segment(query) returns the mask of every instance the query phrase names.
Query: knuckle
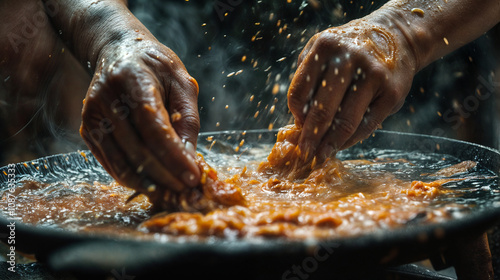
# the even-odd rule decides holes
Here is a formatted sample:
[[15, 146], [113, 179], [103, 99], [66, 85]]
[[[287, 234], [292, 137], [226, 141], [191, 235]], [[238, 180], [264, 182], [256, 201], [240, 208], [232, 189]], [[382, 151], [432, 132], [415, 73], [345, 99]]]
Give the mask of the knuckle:
[[335, 38], [330, 32], [323, 32], [318, 35], [318, 36], [315, 42], [315, 50], [318, 52], [324, 52], [329, 50], [334, 46]]
[[345, 135], [350, 136], [354, 134], [357, 128], [350, 119], [349, 119], [342, 117], [337, 117], [335, 121], [335, 131], [339, 132], [343, 135]]
[[124, 78], [129, 77], [131, 76], [133, 72], [135, 67], [129, 62], [127, 61], [117, 61], [119, 62], [115, 62], [114, 67], [109, 67], [110, 70], [109, 70], [107, 74], [107, 78], [109, 81], [113, 81], [120, 80]]
[[198, 115], [194, 114], [188, 114], [184, 117], [185, 121], [185, 126], [187, 130], [189, 130], [193, 132], [195, 132], [199, 131], [200, 127], [200, 120]]
[[84, 123], [88, 128], [92, 128], [99, 125], [97, 124], [103, 119], [100, 114], [99, 111], [100, 106], [97, 101], [95, 101], [92, 99], [87, 101], [82, 111], [81, 118], [82, 116], [82, 123]]
[[305, 104], [295, 95], [288, 97], [288, 106], [292, 114], [297, 118], [302, 119], [302, 118], [304, 115], [304, 111], [307, 111], [307, 104]]
[[312, 122], [315, 123], [325, 125], [331, 122], [332, 115], [331, 114], [329, 111], [329, 110], [324, 109], [320, 109], [316, 107], [312, 107], [314, 108], [308, 113], [307, 117], [310, 118], [311, 118]]
[[375, 64], [373, 64], [368, 67], [368, 71], [367, 76], [374, 80], [375, 81], [382, 82], [387, 80], [388, 74], [385, 67], [377, 63]]
[[198, 83], [195, 78], [191, 77], [193, 76], [188, 76], [188, 80], [187, 84], [190, 89], [190, 91], [198, 95], [199, 91], [199, 87]]
[[400, 103], [401, 103], [402, 99], [400, 92], [397, 88], [392, 88], [386, 92], [386, 97], [388, 104], [395, 106]]
[[377, 128], [382, 121], [377, 118], [368, 116], [369, 117], [365, 117], [363, 121], [363, 124], [360, 129], [362, 129], [361, 133], [365, 136], [370, 134], [377, 129]]

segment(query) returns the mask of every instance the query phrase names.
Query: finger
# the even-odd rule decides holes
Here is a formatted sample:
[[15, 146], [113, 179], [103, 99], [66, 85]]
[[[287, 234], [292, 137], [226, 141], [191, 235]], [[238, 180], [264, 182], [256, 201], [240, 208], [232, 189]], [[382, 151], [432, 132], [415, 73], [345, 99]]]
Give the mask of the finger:
[[389, 115], [393, 113], [394, 109], [398, 107], [398, 105], [390, 106], [390, 105], [395, 103], [394, 99], [393, 99], [385, 95], [378, 98], [368, 107], [363, 119], [355, 133], [351, 137], [340, 149], [345, 149], [350, 147], [358, 142], [367, 138], [374, 132]]
[[[345, 63], [341, 65], [333, 61], [331, 61], [324, 77], [319, 83], [318, 89], [310, 103], [310, 108], [307, 113], [299, 141], [299, 147], [305, 160], [307, 160], [314, 155], [316, 148], [320, 143], [323, 137], [331, 125], [334, 117], [341, 103], [345, 93], [351, 81], [352, 63]], [[348, 75], [343, 73], [349, 73]]]
[[311, 37], [306, 45], [301, 52], [298, 58], [297, 65], [298, 66], [300, 66], [304, 60], [307, 55], [310, 51], [314, 45], [319, 35], [319, 33], [316, 33], [315, 35]]
[[354, 81], [350, 88], [347, 92], [334, 118], [332, 125], [325, 135], [318, 148], [318, 152], [317, 154], [319, 158], [326, 158], [337, 152], [356, 131], [362, 120], [368, 107], [371, 102], [376, 91], [376, 86], [375, 89], [373, 83], [364, 82], [358, 86]]
[[114, 128], [112, 136], [123, 152], [129, 165], [136, 174], [146, 177], [156, 185], [162, 187], [166, 187], [175, 191], [182, 191], [184, 188], [184, 183], [180, 181], [172, 174], [170, 170], [166, 169], [151, 151], [145, 147], [145, 143], [138, 136], [137, 132], [128, 121], [130, 119], [120, 119], [117, 114], [110, 114], [110, 118]]
[[131, 111], [131, 119], [134, 127], [140, 134], [145, 144], [150, 150], [167, 169], [189, 187], [196, 187], [199, 183], [201, 174], [199, 168], [196, 164], [194, 159], [187, 150], [171, 124], [168, 113], [161, 101], [158, 90], [152, 86], [144, 90], [145, 100], [151, 100], [151, 102], [144, 102]]
[[326, 55], [321, 56], [316, 52], [312, 51], [307, 54], [302, 64], [298, 68], [295, 73], [288, 91], [287, 97], [288, 99], [288, 106], [299, 125], [303, 125], [307, 114], [309, 110], [309, 103], [322, 77], [327, 65]]
[[119, 147], [118, 143], [114, 141], [113, 137], [108, 137], [96, 138], [91, 134], [89, 139], [98, 152], [96, 153], [102, 155], [103, 165], [108, 173], [119, 183], [123, 185], [140, 191], [146, 194], [156, 190], [153, 184], [148, 179], [143, 176], [139, 176], [129, 165], [123, 152]]
[[89, 135], [89, 131], [84, 123], [83, 122], [80, 128], [80, 134], [82, 138], [93, 155], [106, 171], [111, 175], [110, 170], [111, 170], [109, 166], [105, 160], [103, 155], [96, 146], [90, 138]]
[[174, 129], [186, 145], [187, 150], [189, 151], [194, 158], [196, 154], [195, 148], [197, 143], [198, 134], [200, 127], [200, 121], [198, 111], [198, 105], [197, 100], [199, 89], [198, 85], [195, 79], [186, 74], [184, 75], [187, 76], [172, 82], [170, 88], [167, 111], [170, 112], [170, 119]]

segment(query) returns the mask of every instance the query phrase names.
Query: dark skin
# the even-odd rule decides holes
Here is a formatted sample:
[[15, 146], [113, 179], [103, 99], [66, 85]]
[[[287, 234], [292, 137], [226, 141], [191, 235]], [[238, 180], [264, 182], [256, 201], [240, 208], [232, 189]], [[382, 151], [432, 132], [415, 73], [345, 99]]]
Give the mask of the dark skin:
[[[42, 91], [78, 95], [86, 92], [80, 133], [92, 152], [104, 167], [118, 182], [146, 194], [161, 189], [180, 191], [199, 185], [200, 171], [194, 160], [199, 124], [197, 109], [198, 84], [188, 73], [183, 64], [174, 52], [159, 42], [128, 10], [126, 1], [120, 0], [15, 0], [2, 0], [0, 4], [0, 33], [4, 40], [0, 40], [0, 73], [9, 97], [29, 100]], [[500, 21], [500, 1], [486, 0], [479, 2], [472, 0], [392, 0], [372, 14], [344, 25], [326, 30], [313, 36], [300, 55], [297, 69], [288, 93], [289, 107], [302, 131], [299, 142], [303, 157], [307, 160], [315, 156], [321, 160], [368, 137], [387, 116], [397, 111], [403, 103], [415, 74], [431, 62], [474, 39]], [[478, 279], [488, 279], [488, 253], [486, 241], [479, 238], [470, 250], [464, 245], [457, 264], [470, 264], [468, 257], [477, 247], [484, 258], [476, 263], [483, 275], [474, 275]], [[14, 108], [15, 118], [21, 118], [21, 126], [28, 121], [22, 118], [35, 112], [38, 108], [28, 103], [19, 102], [21, 108]], [[73, 103], [68, 109], [68, 114], [77, 111]], [[10, 133], [14, 133], [22, 128], [14, 125]]]
[[[40, 107], [44, 104], [46, 111], [56, 112], [55, 122], [70, 131], [74, 131], [75, 139], [81, 122], [81, 101], [84, 97], [90, 81], [90, 77], [75, 59], [70, 50], [62, 41], [50, 23], [49, 18], [41, 2], [33, 1], [1, 1], [0, 6], [0, 15], [3, 19], [0, 28], [0, 76], [2, 82], [0, 86], [5, 92], [5, 100], [0, 100], [0, 112], [7, 134], [0, 136], [4, 155], [8, 162], [19, 162], [29, 160], [38, 157], [33, 150], [26, 149], [33, 137], [38, 137], [46, 132], [46, 127], [40, 126], [34, 121], [30, 122], [35, 115], [40, 119]], [[43, 100], [56, 100], [58, 101], [49, 103]], [[6, 146], [4, 141], [12, 144]]]
[[[199, 123], [197, 104], [198, 85], [173, 51], [159, 42], [128, 10], [126, 0], [43, 0], [48, 24], [40, 27], [39, 36], [20, 45], [20, 53], [13, 56], [13, 47], [3, 40], [2, 77], [11, 76], [11, 90], [26, 82], [21, 70], [39, 73], [39, 69], [49, 68], [21, 94], [34, 95], [56, 69], [64, 69], [79, 62], [81, 70], [63, 74], [87, 86], [80, 133], [92, 152], [106, 169], [118, 182], [144, 193], [160, 188], [181, 191], [197, 185], [200, 179], [200, 171], [194, 161]], [[299, 144], [306, 161], [315, 156], [321, 160], [369, 136], [387, 116], [397, 111], [403, 103], [415, 74], [429, 63], [477, 37], [497, 23], [500, 18], [500, 3], [495, 0], [486, 0], [479, 5], [472, 0], [449, 1], [405, 0], [393, 0], [366, 17], [320, 32], [312, 38], [300, 55], [298, 67], [288, 92], [289, 107], [302, 131]], [[39, 7], [39, 1], [10, 1], [3, 1], [1, 10], [12, 25], [19, 24], [20, 17], [13, 10], [28, 13], [27, 6]], [[84, 76], [81, 69], [86, 69], [91, 78]], [[4, 26], [3, 34], [13, 30]], [[62, 56], [61, 49], [65, 47], [69, 50]]]
[[363, 18], [352, 21], [345, 25], [328, 29], [313, 36], [299, 56], [298, 67], [288, 92], [288, 105], [295, 118], [297, 124], [304, 127], [299, 142], [302, 157], [307, 161], [316, 155], [320, 161], [368, 137], [387, 117], [400, 109], [409, 91], [414, 75], [420, 70], [435, 60], [478, 37], [500, 21], [500, 2], [493, 0], [482, 1], [480, 5], [472, 0], [449, 1], [445, 0], [434, 1], [424, 0], [411, 1], [407, 0], [392, 0], [378, 10]]
[[172, 50], [160, 43], [128, 10], [124, 1], [54, 1], [60, 7], [61, 15], [54, 18], [53, 24], [63, 30], [63, 38], [71, 47], [74, 54], [83, 65], [89, 62], [94, 74], [84, 103], [80, 133], [92, 152], [110, 174], [120, 183], [146, 193], [161, 188], [169, 188], [178, 192], [187, 187], [196, 187], [200, 179], [200, 170], [194, 161], [199, 122], [197, 107], [198, 83], [190, 76], [182, 63]]

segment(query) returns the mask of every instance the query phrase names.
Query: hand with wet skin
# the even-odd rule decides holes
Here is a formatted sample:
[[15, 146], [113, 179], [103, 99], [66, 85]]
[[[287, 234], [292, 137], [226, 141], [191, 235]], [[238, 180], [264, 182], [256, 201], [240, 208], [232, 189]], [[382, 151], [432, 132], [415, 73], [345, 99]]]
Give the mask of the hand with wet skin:
[[146, 193], [165, 188], [181, 192], [185, 186], [194, 187], [199, 184], [200, 171], [194, 160], [199, 123], [197, 108], [198, 84], [188, 73], [179, 58], [171, 50], [157, 42], [144, 40], [129, 44], [120, 41], [120, 47], [105, 48], [98, 63], [96, 72], [89, 88], [83, 109], [82, 118], [81, 134], [88, 146], [104, 167], [118, 182]]
[[44, 0], [45, 5], [57, 7], [58, 12], [51, 20], [55, 28], [61, 30], [62, 38], [71, 48], [73, 54], [89, 71], [93, 76], [84, 102], [80, 132], [83, 138], [92, 152], [103, 166], [119, 183], [145, 194], [155, 203], [163, 200], [164, 194], [171, 191], [180, 192], [200, 185], [201, 170], [195, 161], [195, 149], [200, 125], [197, 105], [198, 84], [188, 73], [180, 59], [171, 49], [160, 43], [130, 11], [123, 0]]
[[302, 127], [299, 143], [302, 159], [309, 160], [315, 156], [321, 161], [342, 149], [347, 148], [368, 137], [382, 122], [385, 118], [399, 110], [410, 88], [414, 74], [435, 60], [478, 37], [500, 21], [500, 3], [496, 0], [486, 0], [479, 5], [473, 0], [444, 1], [408, 0], [392, 0], [376, 11], [366, 17], [352, 21], [342, 26], [328, 29], [313, 36], [299, 56], [298, 67], [291, 83], [288, 93], [288, 106], [295, 118], [296, 124]]
[[316, 154], [326, 157], [333, 155], [336, 151], [346, 148], [367, 137], [379, 126], [386, 117], [395, 112], [401, 107], [408, 92], [415, 72], [415, 60], [403, 36], [394, 33], [381, 25], [372, 24], [363, 20], [357, 20], [343, 26], [328, 29], [313, 36], [300, 55], [297, 69], [288, 92], [289, 107], [299, 125], [303, 127], [299, 143], [300, 150], [304, 158], [309, 158]]

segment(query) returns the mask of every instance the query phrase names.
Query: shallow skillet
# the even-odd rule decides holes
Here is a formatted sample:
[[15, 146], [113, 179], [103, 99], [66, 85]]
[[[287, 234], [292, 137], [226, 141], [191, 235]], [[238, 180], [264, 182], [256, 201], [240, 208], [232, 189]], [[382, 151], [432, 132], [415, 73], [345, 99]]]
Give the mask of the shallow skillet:
[[[268, 279], [311, 279], [319, 275], [344, 275], [342, 279], [348, 279], [347, 275], [371, 266], [403, 264], [439, 255], [459, 238], [480, 235], [495, 225], [500, 219], [500, 196], [495, 195], [500, 191], [499, 178], [495, 178], [489, 192], [471, 193], [468, 199], [476, 200], [478, 205], [460, 219], [454, 219], [444, 223], [429, 225], [409, 224], [403, 229], [378, 231], [355, 237], [343, 238], [334, 237], [328, 240], [289, 241], [280, 239], [228, 241], [222, 240], [211, 240], [203, 242], [168, 242], [131, 240], [71, 232], [52, 228], [32, 226], [16, 222], [15, 236], [16, 250], [35, 255], [39, 261], [46, 262], [54, 271], [69, 271], [86, 275], [108, 275], [124, 279], [136, 279], [140, 276], [147, 278], [159, 273], [174, 279], [178, 277], [191, 278], [228, 277]], [[375, 149], [391, 149], [405, 154], [420, 153], [435, 153], [454, 156], [460, 160], [472, 160], [478, 162], [477, 168], [486, 168], [498, 176], [500, 172], [500, 153], [493, 149], [465, 142], [430, 136], [383, 131], [378, 131], [375, 135], [341, 154], [341, 158], [356, 158], [362, 155], [368, 155]], [[92, 182], [97, 180], [105, 183], [112, 180], [90, 153], [86, 150], [87, 160], [78, 153], [56, 155], [15, 165], [16, 181], [28, 177], [48, 182], [62, 180], [77, 182]], [[199, 149], [207, 151], [213, 140], [219, 142], [212, 147], [214, 153], [234, 153], [234, 149], [244, 138], [246, 148], [275, 142], [276, 131], [257, 130], [248, 132], [237, 131], [202, 133], [199, 138]], [[10, 222], [8, 214], [4, 213], [0, 218], [0, 234], [5, 240], [10, 233], [7, 226]], [[8, 187], [7, 166], [0, 169], [0, 189], [4, 190]]]

